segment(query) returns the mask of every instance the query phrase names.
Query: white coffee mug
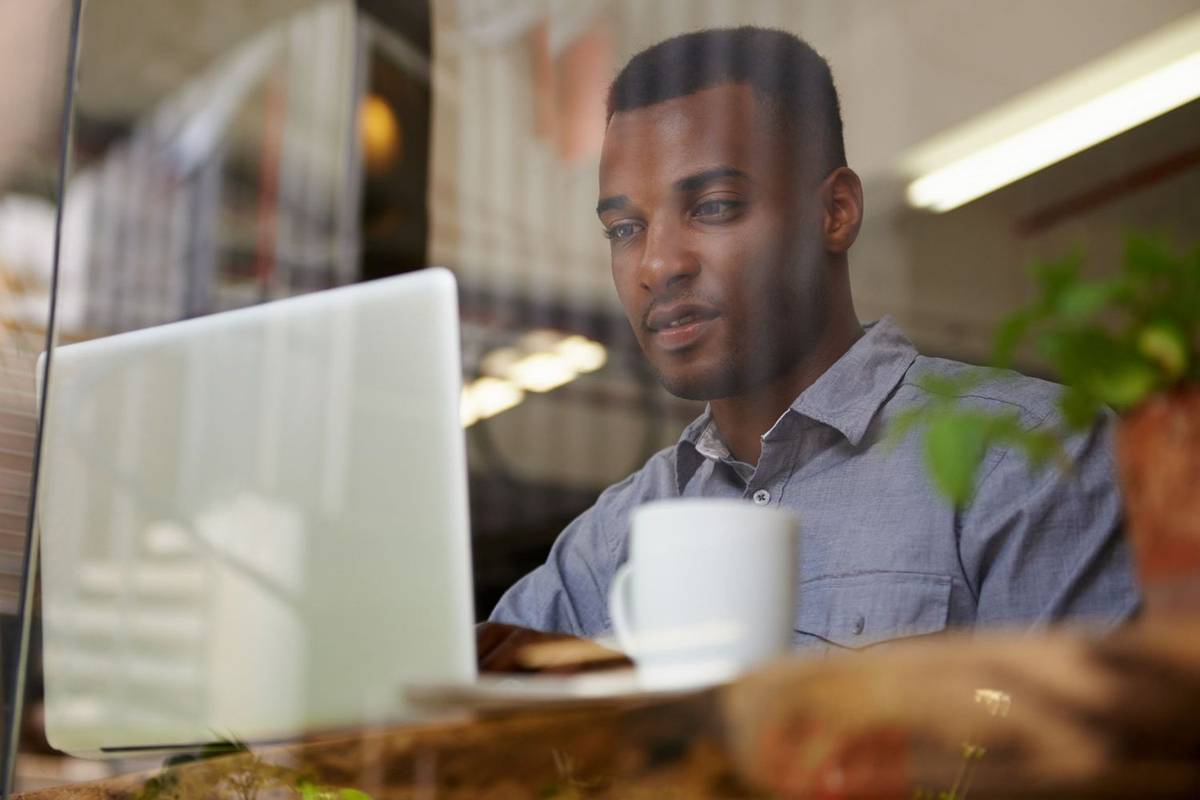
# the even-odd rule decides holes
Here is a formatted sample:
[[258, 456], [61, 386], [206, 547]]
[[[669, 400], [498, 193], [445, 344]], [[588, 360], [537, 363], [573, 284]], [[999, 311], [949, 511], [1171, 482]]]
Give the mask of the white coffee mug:
[[761, 507], [739, 500], [687, 498], [652, 502], [633, 510], [629, 560], [618, 569], [609, 592], [609, 611], [620, 646], [634, 659], [641, 681], [651, 687], [697, 685], [725, 680], [750, 666], [791, 650], [795, 609], [798, 519], [791, 510]]

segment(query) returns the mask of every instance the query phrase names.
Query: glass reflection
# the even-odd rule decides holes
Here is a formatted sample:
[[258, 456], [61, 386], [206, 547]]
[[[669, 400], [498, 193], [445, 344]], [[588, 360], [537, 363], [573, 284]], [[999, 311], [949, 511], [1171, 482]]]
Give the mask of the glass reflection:
[[[72, 165], [62, 204], [58, 342], [71, 344], [442, 264], [459, 278], [463, 390], [456, 413], [467, 437], [476, 619], [487, 615], [504, 589], [541, 560], [557, 533], [605, 488], [638, 468], [704, 408], [665, 394], [646, 367], [613, 291], [609, 254], [594, 217], [605, 91], [617, 68], [642, 48], [686, 30], [749, 23], [799, 32], [829, 57], [843, 100], [850, 162], [864, 179], [867, 214], [850, 278], [862, 319], [893, 313], [923, 353], [985, 360], [992, 323], [1029, 294], [1019, 266], [1083, 240], [1095, 254], [1116, 250], [1125, 227], [1152, 225], [1184, 239], [1195, 230], [1195, 101], [940, 216], [909, 205], [907, 162], [940, 134], [1189, 17], [1195, 3], [1171, 0], [1140, 6], [1067, 0], [1035, 11], [999, 4], [752, 1], [695, 3], [690, 0], [351, 2], [196, 0], [170, 4], [109, 0], [89, 5], [83, 24]], [[161, 739], [203, 734], [194, 720], [272, 718], [296, 728], [336, 681], [316, 684], [314, 676], [351, 656], [324, 647], [337, 619], [310, 625], [300, 597], [333, 554], [314, 544], [327, 524], [398, 474], [352, 475], [353, 454], [378, 452], [384, 439], [337, 422], [371, 394], [354, 357], [364, 341], [340, 328], [339, 338], [306, 342], [282, 356], [279, 342], [230, 341], [220, 357], [155, 370], [148, 364], [104, 374], [59, 404], [66, 410], [47, 422], [70, 446], [46, 490], [73, 500], [41, 507], [57, 524], [93, 534], [64, 554], [47, 541], [46, 572], [68, 591], [45, 598], [46, 668], [63, 692], [49, 716], [81, 729], [126, 723]], [[15, 600], [33, 446], [33, 360], [42, 348], [55, 229], [54, 126], [69, 4], [60, 1], [1, 20], [0, 81], [45, 88], [32, 113], [6, 114], [17, 155], [0, 133], [0, 260], [6, 338], [0, 437], [0, 604]], [[35, 651], [26, 756], [49, 755], [36, 720], [41, 665]], [[226, 391], [226, 369], [247, 373], [266, 363], [257, 394]], [[202, 487], [202, 465], [241, 452], [218, 486]], [[362, 615], [362, 641], [373, 642], [390, 618], [387, 605]], [[170, 503], [155, 501], [129, 476], [150, 473]], [[390, 585], [381, 592], [393, 608], [422, 600]], [[395, 406], [375, 409], [377, 431], [396, 427]], [[62, 783], [69, 768], [57, 759], [40, 780]], [[37, 45], [38, 57], [16, 57], [20, 38]], [[72, 775], [94, 778], [125, 766], [106, 766]], [[1011, 41], [1025, 42], [1023, 58], [1013, 60]]]

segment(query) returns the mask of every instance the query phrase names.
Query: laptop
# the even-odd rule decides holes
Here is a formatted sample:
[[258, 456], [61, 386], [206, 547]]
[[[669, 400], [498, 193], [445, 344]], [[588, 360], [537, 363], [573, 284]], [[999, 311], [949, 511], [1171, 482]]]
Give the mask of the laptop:
[[461, 366], [455, 281], [445, 269], [433, 269], [56, 348], [48, 381], [37, 511], [41, 545], [46, 734], [52, 747], [89, 758], [189, 748], [224, 739], [254, 742], [406, 715], [403, 686], [472, 684], [476, 677], [464, 439], [460, 421]]

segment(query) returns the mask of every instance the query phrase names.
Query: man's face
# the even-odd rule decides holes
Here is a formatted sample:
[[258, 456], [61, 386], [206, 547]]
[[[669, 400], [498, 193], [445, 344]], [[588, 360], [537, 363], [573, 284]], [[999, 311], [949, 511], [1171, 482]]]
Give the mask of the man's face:
[[644, 353], [669, 391], [687, 399], [712, 400], [750, 392], [793, 368], [812, 350], [826, 321], [823, 300], [826, 292], [818, 179], [798, 177], [794, 153], [803, 151], [803, 143], [785, 144], [769, 113], [749, 86], [726, 83], [683, 97], [614, 115], [606, 133], [601, 159], [599, 216], [610, 240], [612, 272], [618, 295]]

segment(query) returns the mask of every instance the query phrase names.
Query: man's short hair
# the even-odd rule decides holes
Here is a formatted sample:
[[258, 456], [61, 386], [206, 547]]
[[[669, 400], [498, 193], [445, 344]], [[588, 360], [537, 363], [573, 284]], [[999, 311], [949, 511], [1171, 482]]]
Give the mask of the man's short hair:
[[811, 46], [793, 34], [780, 30], [748, 26], [735, 28], [702, 30], [673, 37], [647, 48], [631, 58], [610, 86], [607, 102], [607, 120], [619, 112], [633, 110], [726, 83], [744, 83], [751, 86], [780, 123], [780, 132], [804, 146], [816, 145], [806, 153], [815, 160], [822, 176], [846, 163], [839, 101], [828, 63]]

